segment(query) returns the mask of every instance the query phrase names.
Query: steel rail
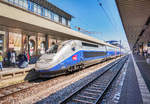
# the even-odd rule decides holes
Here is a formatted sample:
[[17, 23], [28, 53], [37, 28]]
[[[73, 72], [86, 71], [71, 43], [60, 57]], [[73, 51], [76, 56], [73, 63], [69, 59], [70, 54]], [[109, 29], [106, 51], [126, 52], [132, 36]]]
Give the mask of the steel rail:
[[[20, 93], [22, 93], [26, 91], [31, 89], [40, 85], [42, 85], [48, 82], [49, 80], [46, 81], [38, 83], [32, 83], [31, 83], [27, 81], [20, 83], [12, 85], [2, 88], [0, 88], [0, 100], [2, 100], [8, 97], [16, 95]], [[117, 61], [112, 64], [112, 65], [107, 68], [109, 68], [113, 67], [113, 65], [118, 63], [121, 59], [118, 59]], [[12, 91], [13, 88], [15, 88], [18, 87], [17, 89], [19, 90], [16, 91]], [[25, 88], [21, 88], [20, 86], [25, 86]], [[7, 91], [11, 93], [6, 93]], [[34, 80], [36, 82], [37, 80], [38, 79]]]
[[[91, 81], [82, 86], [68, 96], [63, 100], [58, 103], [61, 104], [66, 104], [67, 102], [71, 101], [72, 97], [76, 95], [86, 88], [88, 86], [93, 82], [102, 76], [109, 70], [117, 65], [119, 65], [117, 64], [122, 62], [123, 62], [127, 60], [127, 56], [126, 56], [122, 58], [113, 63], [111, 66], [107, 67], [105, 71], [97, 77]], [[98, 102], [104, 97], [100, 96], [99, 96], [96, 101], [97, 102]], [[104, 94], [106, 91], [102, 91], [104, 92], [100, 95], [104, 95]], [[122, 63], [122, 65], [120, 68], [121, 70], [121, 67], [123, 67], [124, 64]], [[112, 82], [108, 84], [109, 86], [107, 87], [109, 87]], [[92, 102], [87, 102], [87, 101], [84, 103], [90, 103]], [[107, 88], [105, 88], [105, 90], [109, 89]], [[117, 76], [117, 74], [114, 75]], [[115, 79], [115, 78], [116, 77], [112, 78]], [[83, 102], [85, 101], [80, 101]], [[118, 71], [117, 73], [119, 73]], [[113, 81], [112, 79], [111, 81]], [[97, 104], [96, 102], [95, 104]], [[76, 100], [77, 102], [77, 99]]]
[[109, 89], [112, 84], [120, 72], [124, 65], [127, 59], [125, 59], [125, 60], [118, 71], [107, 85], [103, 92], [102, 92], [101, 96], [99, 96], [97, 100], [94, 104], [100, 104], [98, 103], [102, 102], [103, 99], [106, 93]]
[[[41, 84], [44, 84], [46, 82], [37, 83], [36, 81], [40, 80], [38, 78], [37, 80], [36, 78], [35, 83], [31, 83], [27, 81], [20, 83], [12, 85], [2, 88], [0, 88], [0, 93], [1, 97], [0, 95], [0, 100], [2, 100], [10, 96], [14, 96], [16, 94], [21, 93], [27, 91], [27, 90], [37, 86]], [[12, 91], [13, 87], [15, 89], [16, 87], [17, 90], [16, 91]], [[7, 93], [8, 92], [10, 93]]]

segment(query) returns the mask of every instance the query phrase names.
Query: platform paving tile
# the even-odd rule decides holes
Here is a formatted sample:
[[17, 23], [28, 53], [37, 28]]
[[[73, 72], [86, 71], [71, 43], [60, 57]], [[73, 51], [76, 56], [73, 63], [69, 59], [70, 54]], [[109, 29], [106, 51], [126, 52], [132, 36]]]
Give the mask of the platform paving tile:
[[121, 93], [120, 100], [119, 99], [119, 104], [142, 104], [143, 102], [142, 103], [142, 98], [139, 87], [135, 71], [133, 61], [131, 55], [129, 58], [129, 63], [127, 69], [127, 71], [125, 79]]
[[134, 58], [139, 69], [146, 84], [150, 92], [150, 64], [148, 64], [146, 63], [146, 59], [142, 56], [134, 55]]

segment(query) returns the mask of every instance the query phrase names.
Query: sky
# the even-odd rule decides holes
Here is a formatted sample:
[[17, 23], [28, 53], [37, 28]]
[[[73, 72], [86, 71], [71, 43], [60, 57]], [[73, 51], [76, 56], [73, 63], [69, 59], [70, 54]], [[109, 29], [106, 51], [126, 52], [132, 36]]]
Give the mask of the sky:
[[[90, 34], [88, 35], [96, 38], [98, 38], [97, 39], [106, 41], [111, 40], [121, 40], [121, 41], [124, 46], [124, 47], [128, 47], [128, 45], [126, 37], [122, 24], [116, 5], [115, 0], [48, 0], [50, 2], [55, 5], [59, 8], [70, 14], [74, 17], [71, 22], [71, 28], [75, 30], [74, 26], [75, 27], [76, 26], [80, 27], [85, 30], [90, 31], [98, 32], [100, 34]], [[101, 7], [98, 2], [98, 1], [103, 5]]]

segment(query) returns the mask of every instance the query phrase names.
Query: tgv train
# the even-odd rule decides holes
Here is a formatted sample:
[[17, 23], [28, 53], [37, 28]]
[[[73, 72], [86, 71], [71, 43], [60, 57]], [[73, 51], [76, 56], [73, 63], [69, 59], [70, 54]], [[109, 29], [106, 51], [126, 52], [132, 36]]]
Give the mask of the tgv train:
[[35, 68], [35, 70], [39, 73], [40, 77], [51, 77], [55, 76], [69, 72], [71, 72], [97, 63], [108, 58], [112, 58], [120, 55], [120, 48], [117, 47], [106, 43], [98, 44], [96, 44], [84, 41], [78, 40], [67, 40], [69, 41], [65, 41], [58, 45], [55, 45], [49, 49], [47, 51], [44, 55], [42, 55], [36, 63]]

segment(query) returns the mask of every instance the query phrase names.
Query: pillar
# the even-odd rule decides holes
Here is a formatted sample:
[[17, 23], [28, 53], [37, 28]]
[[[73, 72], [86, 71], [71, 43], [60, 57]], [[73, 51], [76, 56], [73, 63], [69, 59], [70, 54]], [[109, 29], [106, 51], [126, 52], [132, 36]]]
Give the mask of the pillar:
[[35, 45], [36, 51], [36, 57], [38, 54], [38, 33], [36, 36], [36, 47]]
[[30, 46], [29, 42], [30, 36], [28, 34], [27, 38], [27, 42], [28, 44], [27, 49], [29, 50], [27, 50], [29, 54], [30, 57]]
[[49, 45], [48, 47], [49, 43], [49, 39], [47, 33], [45, 36], [45, 51], [48, 50], [48, 49]]

